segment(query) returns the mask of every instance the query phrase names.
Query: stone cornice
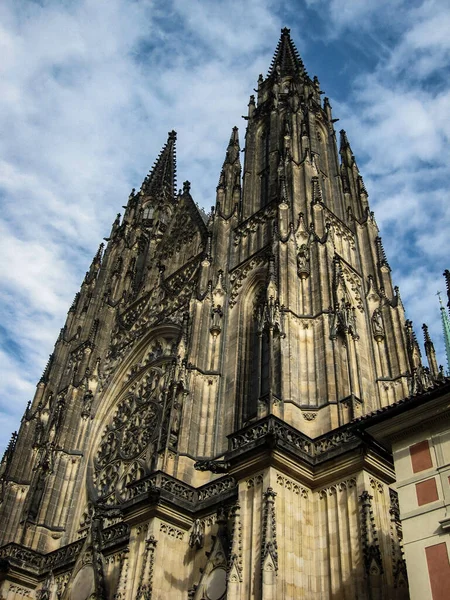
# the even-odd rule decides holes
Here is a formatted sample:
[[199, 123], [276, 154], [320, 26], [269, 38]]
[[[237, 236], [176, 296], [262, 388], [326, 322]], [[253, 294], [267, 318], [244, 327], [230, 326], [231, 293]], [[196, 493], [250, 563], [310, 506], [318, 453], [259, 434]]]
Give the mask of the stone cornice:
[[268, 416], [228, 436], [230, 449], [224, 458], [230, 465], [229, 473], [239, 479], [263, 467], [273, 466], [295, 477], [313, 489], [330, 479], [352, 473], [363, 468], [375, 473], [389, 483], [395, 480], [391, 455], [368, 435], [361, 434], [355, 426], [351, 423], [316, 438], [311, 438], [275, 416]]

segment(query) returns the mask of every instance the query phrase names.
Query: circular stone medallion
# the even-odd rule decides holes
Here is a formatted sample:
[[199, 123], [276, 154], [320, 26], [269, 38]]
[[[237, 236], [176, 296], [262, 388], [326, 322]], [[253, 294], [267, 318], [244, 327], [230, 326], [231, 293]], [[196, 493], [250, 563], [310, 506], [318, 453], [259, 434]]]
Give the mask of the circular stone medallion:
[[206, 595], [209, 600], [221, 600], [224, 596], [226, 592], [226, 572], [224, 568], [218, 567], [213, 570], [209, 575], [207, 584], [206, 589]]

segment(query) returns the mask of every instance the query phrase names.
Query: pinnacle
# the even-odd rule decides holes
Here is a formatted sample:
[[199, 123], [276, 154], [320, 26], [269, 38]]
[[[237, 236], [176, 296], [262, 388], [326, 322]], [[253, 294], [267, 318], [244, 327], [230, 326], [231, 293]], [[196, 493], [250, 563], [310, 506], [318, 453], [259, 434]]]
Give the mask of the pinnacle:
[[175, 199], [176, 189], [176, 151], [175, 147], [176, 137], [177, 133], [173, 130], [168, 133], [168, 138], [151, 170], [145, 179], [141, 187], [141, 191], [148, 195], [155, 196], [159, 198], [171, 200]]
[[340, 148], [341, 152], [344, 148], [350, 148], [350, 145], [347, 136], [346, 131], [343, 129], [341, 129], [340, 132]]
[[385, 266], [390, 269], [389, 263], [388, 263], [382, 240], [380, 236], [377, 236], [375, 239], [377, 254], [378, 262], [379, 266]]
[[238, 127], [234, 126], [232, 130], [229, 142], [227, 147], [226, 154], [219, 180], [219, 186], [225, 186], [225, 169], [227, 165], [236, 165], [240, 170], [240, 163], [239, 159], [240, 149], [239, 142]]
[[232, 130], [232, 131], [227, 149], [226, 155], [225, 162], [230, 164], [234, 163], [239, 156], [239, 150], [240, 152], [239, 144], [239, 140], [238, 129], [235, 125]]
[[290, 29], [285, 27], [281, 31], [281, 36], [278, 43], [269, 69], [268, 76], [269, 77], [278, 71], [282, 75], [296, 73], [306, 74], [305, 68], [301, 58], [290, 36]]
[[429, 344], [432, 343], [429, 333], [427, 324], [423, 324], [422, 327], [424, 334], [424, 338], [425, 344]]

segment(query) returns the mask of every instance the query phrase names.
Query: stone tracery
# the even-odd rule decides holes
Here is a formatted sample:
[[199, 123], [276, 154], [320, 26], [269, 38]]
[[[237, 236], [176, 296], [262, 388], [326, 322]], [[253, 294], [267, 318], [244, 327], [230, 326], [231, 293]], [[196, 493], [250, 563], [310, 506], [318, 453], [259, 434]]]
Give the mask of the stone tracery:
[[150, 466], [160, 425], [166, 393], [168, 376], [171, 367], [168, 362], [150, 368], [139, 381], [134, 382], [127, 395], [119, 402], [113, 416], [105, 427], [93, 462], [94, 470], [93, 482], [99, 499], [103, 499], [109, 504], [113, 504], [121, 500], [125, 487], [145, 474]]

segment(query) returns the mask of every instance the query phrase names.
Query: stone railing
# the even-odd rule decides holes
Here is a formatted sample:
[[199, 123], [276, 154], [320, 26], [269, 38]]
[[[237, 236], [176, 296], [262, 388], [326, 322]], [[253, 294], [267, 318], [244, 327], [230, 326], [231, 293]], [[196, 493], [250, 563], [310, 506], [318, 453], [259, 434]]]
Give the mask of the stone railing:
[[357, 442], [358, 438], [354, 435], [351, 425], [345, 426], [317, 438], [313, 439], [274, 416], [270, 416], [252, 424], [229, 436], [229, 445], [231, 453], [235, 455], [235, 451], [243, 450], [251, 444], [257, 444], [266, 439], [270, 439], [274, 442], [279, 442], [287, 445], [300, 452], [310, 458], [315, 459], [323, 456], [330, 451], [339, 449], [351, 442]]

